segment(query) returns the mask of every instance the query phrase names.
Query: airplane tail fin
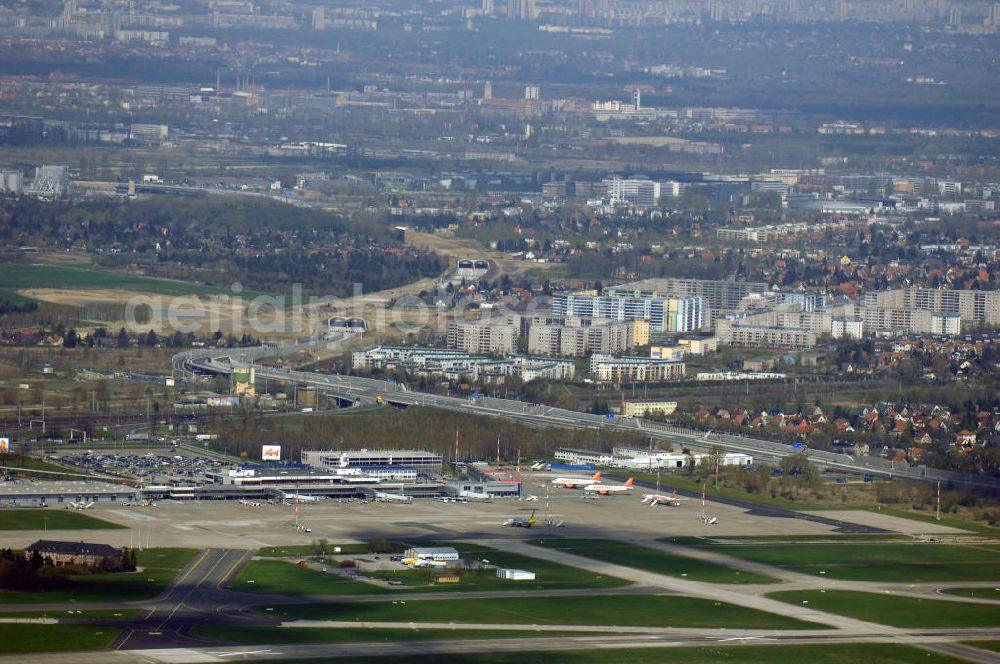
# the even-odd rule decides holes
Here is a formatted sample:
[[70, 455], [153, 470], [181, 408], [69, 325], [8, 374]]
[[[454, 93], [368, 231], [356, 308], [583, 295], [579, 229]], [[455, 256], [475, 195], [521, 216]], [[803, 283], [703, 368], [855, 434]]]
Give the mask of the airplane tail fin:
[[602, 471], [598, 470], [593, 476], [591, 479], [595, 481], [600, 481]]
[[625, 487], [630, 488], [633, 486], [634, 482], [634, 478], [630, 477], [624, 485]]

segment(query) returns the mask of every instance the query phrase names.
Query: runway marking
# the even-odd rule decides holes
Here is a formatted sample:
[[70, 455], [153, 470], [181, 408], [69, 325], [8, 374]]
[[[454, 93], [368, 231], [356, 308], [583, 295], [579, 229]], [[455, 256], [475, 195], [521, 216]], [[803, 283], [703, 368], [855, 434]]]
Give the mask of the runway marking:
[[264, 650], [246, 651], [220, 652], [209, 652], [205, 654], [214, 655], [218, 657], [225, 657], [243, 655], [251, 655], [266, 654], [281, 655], [281, 652], [275, 652], [269, 649], [262, 649]]

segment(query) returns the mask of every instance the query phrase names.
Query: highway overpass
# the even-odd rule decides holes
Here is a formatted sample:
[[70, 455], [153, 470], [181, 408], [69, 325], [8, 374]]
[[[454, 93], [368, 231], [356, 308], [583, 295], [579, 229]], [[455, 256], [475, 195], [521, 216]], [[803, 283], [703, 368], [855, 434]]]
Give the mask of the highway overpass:
[[374, 403], [379, 396], [388, 404], [403, 407], [414, 405], [429, 406], [472, 414], [504, 418], [533, 426], [605, 429], [631, 432], [684, 447], [705, 450], [718, 446], [727, 451], [751, 454], [757, 461], [775, 464], [786, 456], [803, 453], [819, 468], [887, 477], [986, 488], [1000, 488], [1000, 479], [893, 462], [879, 457], [855, 456], [819, 450], [799, 449], [777, 442], [718, 432], [702, 432], [638, 418], [592, 414], [514, 400], [477, 395], [455, 397], [412, 391], [401, 384], [361, 377], [322, 374], [269, 367], [257, 364], [262, 358], [296, 354], [300, 349], [341, 343], [347, 336], [283, 346], [261, 346], [231, 349], [197, 349], [176, 355], [173, 359], [174, 371], [181, 376], [190, 376], [193, 371], [229, 375], [235, 367], [254, 366], [257, 379], [282, 381], [314, 387], [320, 393], [360, 405]]

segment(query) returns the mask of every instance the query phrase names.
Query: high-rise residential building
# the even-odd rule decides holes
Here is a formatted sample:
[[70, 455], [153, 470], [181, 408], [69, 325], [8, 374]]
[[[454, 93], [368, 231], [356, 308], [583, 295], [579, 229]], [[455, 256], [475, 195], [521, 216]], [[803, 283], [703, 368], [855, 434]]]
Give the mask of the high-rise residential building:
[[[579, 357], [594, 353], [612, 354], [624, 352], [637, 346], [634, 323], [597, 319], [559, 318], [557, 319], [536, 319], [531, 321], [528, 333], [528, 353], [536, 355]], [[645, 321], [639, 321], [640, 327], [645, 325]]]
[[555, 316], [571, 316], [585, 318], [602, 318], [620, 321], [648, 321], [652, 332], [690, 332], [704, 328], [708, 323], [703, 301], [700, 297], [686, 298], [636, 297], [613, 295], [600, 296], [573, 294], [557, 294], [553, 296], [552, 311]]
[[525, 100], [536, 100], [540, 99], [540, 87], [535, 85], [529, 85], [525, 87], [524, 96]]
[[[1000, 291], [925, 289], [927, 288], [907, 288], [867, 293], [864, 298], [864, 306], [866, 310], [920, 311], [938, 314], [957, 314], [964, 325], [985, 326], [1000, 325]], [[869, 322], [866, 316], [866, 325], [871, 329], [876, 329]], [[870, 313], [872, 317], [879, 316], [875, 313]], [[893, 314], [899, 316], [903, 314]]]
[[763, 293], [768, 291], [768, 284], [761, 282], [745, 282], [739, 281], [666, 278], [647, 280], [623, 284], [606, 288], [605, 295], [639, 298], [676, 298], [680, 299], [701, 298], [703, 302], [704, 325], [708, 325], [712, 318], [720, 314], [738, 311], [742, 298], [752, 293]]
[[484, 322], [464, 323], [454, 322], [448, 325], [447, 344], [449, 348], [459, 349], [472, 354], [485, 354], [500, 355], [514, 352], [516, 347], [516, 341], [519, 334], [519, 325], [502, 321], [482, 321]]

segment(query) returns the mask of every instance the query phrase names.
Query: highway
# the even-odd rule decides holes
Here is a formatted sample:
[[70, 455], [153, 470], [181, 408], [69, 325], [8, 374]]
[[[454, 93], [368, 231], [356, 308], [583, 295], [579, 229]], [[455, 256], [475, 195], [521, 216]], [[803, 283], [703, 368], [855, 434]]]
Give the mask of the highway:
[[850, 455], [807, 449], [797, 449], [781, 443], [719, 432], [698, 432], [640, 418], [611, 417], [506, 399], [478, 395], [458, 397], [411, 391], [403, 385], [362, 377], [322, 374], [269, 367], [257, 363], [265, 357], [290, 355], [305, 347], [333, 347], [345, 338], [335, 338], [330, 340], [277, 347], [266, 346], [232, 349], [200, 349], [177, 354], [173, 359], [173, 368], [176, 376], [190, 376], [194, 370], [209, 373], [230, 374], [234, 367], [254, 366], [257, 379], [291, 382], [314, 387], [321, 393], [363, 405], [373, 405], [379, 395], [389, 404], [400, 406], [421, 405], [517, 421], [532, 426], [607, 429], [640, 433], [652, 439], [666, 441], [681, 447], [709, 449], [717, 445], [726, 451], [750, 454], [757, 461], [776, 463], [788, 455], [804, 453], [812, 463], [821, 468], [867, 475], [985, 488], [1000, 488], [1000, 478], [965, 474], [920, 466], [897, 464], [879, 457], [856, 458]]

